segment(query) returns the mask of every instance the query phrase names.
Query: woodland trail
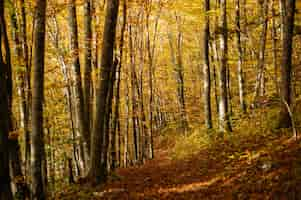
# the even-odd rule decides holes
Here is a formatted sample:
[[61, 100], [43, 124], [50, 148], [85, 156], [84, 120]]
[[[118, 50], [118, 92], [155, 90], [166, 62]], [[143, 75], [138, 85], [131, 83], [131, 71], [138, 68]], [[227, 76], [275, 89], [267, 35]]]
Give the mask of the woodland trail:
[[[168, 154], [168, 151], [163, 149], [157, 150], [155, 159], [148, 161], [142, 166], [119, 169], [116, 172], [117, 176], [112, 178], [109, 182], [103, 186], [96, 188], [92, 188], [80, 189], [82, 193], [90, 192], [90, 197], [84, 199], [144, 200], [163, 199], [260, 199], [301, 199], [301, 194], [298, 190], [301, 185], [301, 162], [300, 158], [301, 152], [300, 140], [295, 141], [287, 137], [270, 137], [256, 137], [251, 140], [247, 139], [236, 145], [228, 141], [220, 142], [210, 149], [204, 149], [199, 153], [184, 160], [171, 160]], [[72, 196], [74, 198], [63, 198], [66, 199], [83, 199], [85, 198]]]

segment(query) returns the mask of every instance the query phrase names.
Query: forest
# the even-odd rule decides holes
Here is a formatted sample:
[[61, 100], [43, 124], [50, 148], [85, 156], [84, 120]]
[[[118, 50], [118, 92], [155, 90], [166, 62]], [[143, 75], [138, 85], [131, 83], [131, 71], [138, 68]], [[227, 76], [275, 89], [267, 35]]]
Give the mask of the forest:
[[141, 200], [166, 199], [242, 199], [301, 200], [301, 64], [301, 1], [295, 0], [27, 0], [0, 0], [0, 200], [91, 199]]

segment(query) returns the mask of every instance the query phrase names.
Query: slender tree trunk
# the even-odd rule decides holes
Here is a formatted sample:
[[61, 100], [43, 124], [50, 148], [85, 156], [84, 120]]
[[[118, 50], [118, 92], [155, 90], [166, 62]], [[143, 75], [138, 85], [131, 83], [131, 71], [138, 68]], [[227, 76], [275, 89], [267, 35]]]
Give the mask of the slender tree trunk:
[[70, 78], [68, 72], [67, 65], [65, 61], [64, 56], [61, 49], [59, 45], [60, 34], [60, 30], [59, 26], [57, 22], [56, 16], [53, 16], [52, 20], [53, 22], [54, 31], [52, 33], [50, 30], [50, 35], [57, 53], [57, 59], [61, 66], [61, 69], [66, 87], [65, 86], [64, 91], [66, 98], [66, 102], [70, 120], [70, 126], [72, 134], [71, 134], [73, 149], [73, 155], [76, 167], [77, 172], [76, 170], [78, 176], [82, 175], [81, 174], [80, 166], [79, 161], [79, 156], [77, 153], [77, 148], [78, 150], [76, 139], [75, 121], [74, 112], [72, 108], [73, 107], [72, 100], [71, 83]]
[[[219, 111], [219, 104], [218, 97], [218, 93], [217, 89], [218, 91], [217, 79], [217, 75], [216, 70], [217, 72], [216, 67], [218, 65], [214, 64], [213, 67], [213, 72], [214, 88], [214, 93], [215, 97], [216, 111], [218, 115]], [[219, 61], [215, 59], [214, 59], [215, 62]]]
[[260, 1], [261, 5], [261, 16], [262, 30], [260, 38], [260, 44], [257, 62], [257, 70], [258, 70], [256, 79], [255, 90], [254, 104], [256, 105], [256, 102], [258, 97], [263, 95], [264, 91], [264, 76], [265, 66], [264, 68], [265, 62], [265, 58], [266, 40], [268, 24], [268, 16], [267, 18], [268, 10], [268, 0], [262, 0]]
[[137, 81], [136, 72], [134, 52], [133, 41], [133, 37], [132, 28], [130, 25], [129, 30], [129, 44], [130, 64], [131, 71], [130, 72], [131, 86], [132, 114], [132, 123], [133, 127], [132, 128], [133, 132], [134, 146], [134, 162], [137, 162], [140, 158], [139, 159], [140, 148], [139, 143], [140, 141], [139, 134], [140, 136], [139, 131], [138, 112], [137, 92], [136, 88], [137, 89], [136, 85], [138, 85]]
[[278, 74], [277, 54], [277, 36], [276, 19], [275, 1], [276, 0], [272, 0], [271, 10], [272, 16], [272, 27], [271, 32], [272, 40], [272, 44], [273, 54], [272, 52], [273, 60], [274, 72], [275, 90], [277, 95], [279, 96], [280, 92], [279, 91]]
[[231, 78], [230, 69], [228, 66], [226, 72], [227, 76], [226, 74], [227, 78], [227, 93], [229, 112], [229, 117], [232, 117], [233, 113], [232, 95], [231, 86]]
[[46, 10], [46, 1], [42, 0], [37, 0], [37, 6], [35, 12], [35, 21], [34, 44], [35, 44], [33, 60], [33, 81], [32, 104], [32, 122], [31, 145], [31, 156], [32, 186], [31, 190], [32, 194], [31, 198], [34, 200], [41, 200], [46, 199], [45, 189], [43, 174], [43, 160], [45, 157], [44, 141], [43, 138], [44, 137], [43, 130], [43, 115], [44, 81], [44, 61], [45, 39], [45, 32]]
[[238, 55], [238, 59], [237, 68], [238, 74], [237, 72], [238, 80], [239, 91], [240, 107], [242, 113], [246, 113], [245, 93], [244, 88], [244, 81], [243, 66], [244, 54], [241, 42], [241, 33], [240, 16], [241, 18], [240, 11], [240, 0], [235, 0], [236, 8], [235, 7], [236, 15], [235, 21], [236, 25], [236, 36]]
[[[129, 152], [128, 151], [128, 141], [130, 118], [128, 117], [126, 119], [125, 131], [124, 136], [124, 140], [123, 157], [123, 167], [127, 167], [128, 165]], [[126, 79], [125, 84], [125, 94], [126, 92], [125, 101], [125, 112], [126, 116], [131, 116], [130, 115], [130, 107], [129, 92], [128, 79]], [[125, 74], [127, 75], [128, 78], [128, 74], [127, 70]]]
[[208, 130], [212, 128], [212, 124], [211, 103], [211, 80], [210, 73], [209, 52], [209, 47], [210, 27], [209, 29], [210, 23], [208, 13], [210, 10], [210, 0], [205, 0], [204, 3], [205, 22], [204, 26], [203, 45], [203, 57], [204, 61], [203, 68], [203, 75], [204, 81], [203, 85], [204, 89], [203, 95], [204, 101], [205, 124]]
[[296, 1], [294, 0], [285, 0], [285, 4], [283, 4], [286, 15], [282, 16], [283, 18], [283, 39], [282, 43], [283, 47], [282, 52], [281, 77], [281, 97], [282, 103], [280, 115], [279, 120], [279, 127], [284, 128], [291, 127], [291, 120], [289, 111], [286, 105], [291, 106], [292, 101], [291, 92], [292, 83], [291, 82], [292, 64], [293, 42], [293, 35], [295, 15]]
[[226, 8], [227, 1], [225, 0], [221, 0], [220, 3], [220, 12], [221, 10], [220, 25], [221, 32], [220, 39], [220, 47], [221, 51], [220, 55], [219, 84], [220, 95], [219, 106], [219, 128], [220, 132], [225, 132], [232, 131], [231, 125], [229, 119], [227, 91], [227, 65], [228, 57], [227, 59], [228, 50], [228, 46], [227, 41], [228, 37], [227, 22], [227, 15]]
[[91, 156], [91, 165], [89, 173], [89, 177], [93, 183], [98, 184], [105, 181], [107, 177], [106, 168], [104, 161], [104, 155], [107, 154], [107, 149], [104, 149], [105, 146], [103, 142], [105, 138], [105, 122], [105, 118], [104, 114], [106, 110], [107, 99], [109, 91], [109, 85], [110, 73], [112, 69], [113, 65], [113, 56], [115, 41], [116, 29], [118, 14], [119, 0], [109, 0], [107, 3], [105, 22], [103, 38], [101, 65], [99, 76], [99, 84], [97, 89], [96, 102], [96, 109], [95, 118], [94, 122], [92, 135]]
[[279, 0], [279, 5], [280, 19], [281, 23], [280, 21], [281, 33], [281, 39], [283, 42], [284, 38], [284, 29], [285, 21], [285, 17], [287, 13], [286, 6], [286, 0]]
[[[113, 114], [112, 112], [114, 93], [114, 86], [116, 78], [116, 70], [118, 65], [118, 61], [116, 57], [113, 63], [112, 70], [110, 75], [109, 86], [109, 93], [107, 99], [107, 103], [106, 112], [105, 117], [106, 115], [105, 123], [106, 123], [105, 127], [106, 131], [106, 144], [105, 149], [108, 149], [109, 147], [109, 140], [111, 139], [110, 143], [111, 142], [110, 150], [106, 155], [110, 154], [112, 156], [108, 157], [110, 159], [104, 159], [105, 161], [111, 159], [111, 161], [110, 170], [114, 170], [116, 167], [117, 156], [116, 155], [116, 132], [113, 132], [112, 129], [112, 120], [113, 116], [111, 115]], [[106, 166], [108, 165], [106, 164], [105, 164]]]
[[[148, 154], [146, 150], [147, 144], [147, 136], [149, 133], [149, 128], [148, 130], [144, 106], [144, 94], [143, 85], [144, 59], [145, 55], [144, 42], [144, 25], [141, 25], [139, 31], [139, 37], [137, 42], [139, 58], [139, 71], [138, 69], [139, 78], [137, 78], [137, 86], [136, 84], [138, 97], [139, 106], [140, 126], [140, 144], [139, 142], [140, 148], [140, 159], [141, 163], [144, 162]], [[144, 12], [141, 16], [141, 19], [143, 22], [144, 18]]]
[[[219, 98], [218, 89], [217, 78], [218, 80], [217, 71], [218, 71], [220, 56], [219, 58], [218, 46], [217, 41], [218, 43], [218, 36], [219, 24], [218, 15], [215, 15], [214, 26], [213, 34], [212, 49], [214, 63], [213, 70], [213, 74], [214, 82], [216, 107], [216, 112], [218, 116], [219, 114]], [[215, 5], [215, 9], [219, 9], [220, 4], [220, 0], [216, 0]]]
[[[120, 130], [118, 130], [118, 129], [120, 125], [119, 113], [120, 99], [120, 90], [121, 76], [121, 72], [123, 61], [123, 55], [124, 39], [127, 21], [127, 6], [126, 1], [123, 1], [123, 21], [121, 31], [121, 35], [119, 45], [119, 57], [120, 55], [119, 62], [117, 72], [116, 95], [115, 100], [115, 109], [113, 126], [112, 135], [116, 135], [116, 131], [118, 131], [118, 150], [116, 147], [115, 150], [118, 154], [119, 159], [119, 166], [120, 164], [121, 159], [120, 152], [120, 143], [121, 139]], [[112, 157], [113, 159], [113, 155], [111, 155]]]
[[[150, 13], [147, 14], [146, 29], [147, 27], [147, 49], [148, 53], [149, 71], [148, 70], [149, 78], [149, 132], [147, 140], [148, 140], [147, 148], [148, 152], [148, 158], [150, 159], [154, 158], [153, 144], [154, 122], [153, 116], [154, 108], [154, 84], [153, 84], [155, 76], [154, 69], [154, 57], [156, 46], [156, 42], [158, 31], [158, 26], [160, 15], [160, 13], [161, 9], [160, 9], [156, 19], [155, 26], [155, 32], [153, 38], [153, 45], [151, 48], [150, 28]], [[147, 6], [149, 6], [151, 10], [151, 4]]]
[[[31, 99], [30, 72], [29, 59], [28, 48], [27, 37], [26, 28], [27, 26], [26, 13], [24, 0], [20, 0], [21, 13], [20, 28], [20, 36], [22, 47], [23, 63], [25, 67], [24, 80], [24, 91], [25, 99], [23, 100], [21, 99], [22, 104], [21, 102], [23, 108], [20, 114], [24, 116], [20, 118], [24, 122], [23, 126], [24, 134], [24, 139], [25, 143], [24, 147], [25, 159], [25, 175], [26, 179], [29, 178], [30, 172], [30, 146], [29, 119], [30, 113]], [[20, 90], [19, 94], [22, 99], [23, 94], [23, 90]], [[20, 83], [20, 87], [22, 87], [23, 83]]]
[[[91, 113], [92, 111], [91, 99], [92, 95], [92, 84], [91, 80], [92, 62], [92, 8], [91, 1], [93, 0], [86, 0], [84, 6], [84, 32], [85, 38], [84, 59], [85, 60], [84, 71], [84, 110], [86, 129], [90, 136]], [[90, 145], [90, 141], [86, 144]]]
[[[177, 83], [177, 94], [179, 107], [180, 115], [180, 126], [184, 133], [188, 126], [188, 124], [186, 114], [185, 104], [184, 85], [184, 81], [182, 57], [181, 53], [182, 49], [182, 34], [181, 30], [178, 30], [178, 32], [176, 40], [176, 47], [175, 49], [173, 43], [174, 41], [173, 36], [171, 32], [169, 32], [168, 37], [169, 37], [169, 41], [171, 56], [171, 60], [174, 67], [175, 78]], [[178, 20], [178, 16], [177, 19], [177, 23], [180, 23]], [[179, 24], [177, 25], [180, 26]]]
[[[20, 39], [18, 33], [17, 19], [16, 17], [15, 10], [12, 10], [11, 16], [12, 32], [12, 36], [14, 43], [14, 53], [17, 62], [15, 64], [22, 69], [19, 70], [17, 76], [18, 83], [21, 83], [17, 87], [20, 99], [20, 111], [21, 127], [24, 131], [24, 133], [28, 132], [28, 116], [24, 116], [27, 114], [26, 111], [27, 108], [25, 90], [25, 66], [23, 62], [22, 47]], [[24, 178], [21, 167], [21, 153], [18, 138], [13, 137], [9, 139], [10, 156], [9, 154], [10, 159], [11, 175], [13, 180], [15, 180], [13, 183], [16, 189], [14, 196], [18, 196], [21, 199], [25, 199], [25, 192], [26, 186]], [[10, 127], [12, 132], [16, 127]], [[12, 103], [9, 104], [12, 105]], [[12, 110], [12, 108], [9, 109]]]
[[84, 101], [82, 85], [81, 74], [80, 64], [79, 57], [78, 31], [77, 24], [77, 16], [76, 11], [75, 0], [69, 0], [69, 22], [71, 42], [72, 59], [72, 63], [74, 82], [74, 90], [75, 106], [76, 114], [78, 122], [79, 134], [81, 138], [81, 143], [83, 144], [84, 150], [84, 169], [86, 169], [88, 164], [90, 151], [90, 135], [89, 133], [87, 121], [85, 119]]

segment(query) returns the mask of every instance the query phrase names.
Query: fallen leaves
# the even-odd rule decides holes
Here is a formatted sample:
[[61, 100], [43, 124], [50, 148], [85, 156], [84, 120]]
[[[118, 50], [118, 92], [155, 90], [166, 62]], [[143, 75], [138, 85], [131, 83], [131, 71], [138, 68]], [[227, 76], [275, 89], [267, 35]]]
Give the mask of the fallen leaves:
[[300, 141], [291, 140], [288, 136], [279, 137], [270, 135], [263, 136], [244, 138], [234, 143], [230, 141], [226, 143], [220, 142], [205, 149], [201, 149], [199, 153], [181, 160], [171, 160], [168, 153], [165, 149], [157, 151], [157, 157], [153, 160], [147, 161], [143, 166], [118, 169], [115, 176], [123, 177], [119, 179], [112, 179], [105, 185], [99, 188], [81, 188], [82, 191], [76, 194], [72, 194], [74, 198], [67, 198], [69, 194], [65, 194], [66, 198], [59, 197], [62, 199], [83, 199], [83, 193], [92, 193], [92, 195], [86, 195], [85, 199], [127, 199], [134, 200], [139, 199], [143, 200], [152, 199], [239, 199], [272, 199], [279, 197], [286, 199], [300, 195], [297, 189], [301, 184], [301, 148]]

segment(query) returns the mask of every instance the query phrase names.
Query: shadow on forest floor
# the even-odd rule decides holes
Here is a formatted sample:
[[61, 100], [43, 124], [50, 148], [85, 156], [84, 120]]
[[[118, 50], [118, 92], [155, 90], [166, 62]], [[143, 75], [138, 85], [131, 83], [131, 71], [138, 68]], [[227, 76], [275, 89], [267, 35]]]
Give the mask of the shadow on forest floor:
[[185, 159], [179, 160], [175, 160], [171, 159], [167, 150], [159, 149], [156, 152], [156, 158], [146, 162], [143, 166], [131, 167], [117, 170], [117, 174], [120, 179], [111, 180], [104, 186], [93, 188], [77, 185], [64, 192], [57, 195], [57, 199], [109, 199], [130, 200], [143, 199], [147, 200], [156, 199], [265, 199], [301, 199], [301, 191], [299, 190], [301, 185], [301, 140], [294, 140], [288, 136], [271, 135], [257, 135], [243, 138], [239, 143], [235, 143], [225, 140], [218, 142], [211, 147], [202, 150], [198, 153]]

